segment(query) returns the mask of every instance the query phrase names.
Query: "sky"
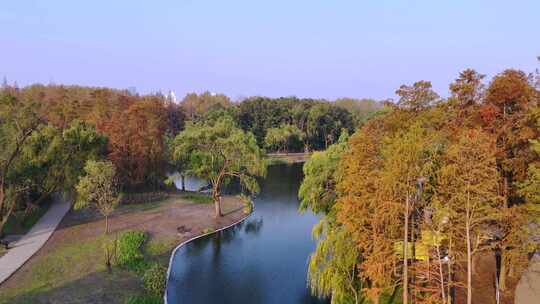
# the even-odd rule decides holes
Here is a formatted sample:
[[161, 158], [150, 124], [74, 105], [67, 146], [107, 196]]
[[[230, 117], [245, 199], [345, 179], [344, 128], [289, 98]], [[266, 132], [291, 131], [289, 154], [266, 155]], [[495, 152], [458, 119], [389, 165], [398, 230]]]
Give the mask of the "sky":
[[222, 92], [235, 99], [255, 95], [275, 97], [290, 96], [334, 99], [340, 97], [371, 98], [381, 99], [394, 97], [395, 90], [402, 84], [410, 84], [419, 80], [429, 80], [440, 95], [448, 96], [448, 85], [464, 68], [472, 68], [491, 77], [507, 68], [515, 68], [530, 72], [540, 66], [536, 58], [540, 53], [540, 0], [534, 0], [350, 0], [214, 0], [129, 1], [113, 0], [75, 1], [70, 0], [0, 0], [0, 75], [21, 86], [36, 83], [56, 83], [121, 88], [136, 87], [139, 93], [174, 90], [179, 97], [189, 92]]

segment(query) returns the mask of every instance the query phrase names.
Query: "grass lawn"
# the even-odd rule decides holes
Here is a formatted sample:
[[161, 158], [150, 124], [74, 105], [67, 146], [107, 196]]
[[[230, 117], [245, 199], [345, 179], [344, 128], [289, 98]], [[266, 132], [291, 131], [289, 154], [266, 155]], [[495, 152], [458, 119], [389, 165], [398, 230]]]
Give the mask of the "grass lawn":
[[[108, 273], [105, 263], [104, 245], [107, 238], [113, 239], [117, 233], [128, 230], [136, 230], [145, 231], [148, 237], [143, 249], [145, 260], [158, 262], [167, 268], [172, 249], [181, 242], [201, 233], [204, 228], [211, 226], [224, 226], [242, 218], [241, 203], [231, 198], [223, 206], [231, 212], [217, 223], [213, 218], [213, 207], [195, 196], [176, 195], [160, 201], [144, 204], [132, 204], [120, 207], [111, 220], [111, 234], [107, 237], [102, 234], [104, 225], [103, 220], [92, 215], [84, 216], [84, 211], [71, 211], [44, 247], [11, 278], [0, 286], [0, 304], [45, 303], [112, 303], [125, 304], [130, 297], [144, 294], [140, 275], [117, 266], [113, 266], [112, 272]], [[181, 225], [191, 230], [190, 235], [178, 235], [176, 228]]]

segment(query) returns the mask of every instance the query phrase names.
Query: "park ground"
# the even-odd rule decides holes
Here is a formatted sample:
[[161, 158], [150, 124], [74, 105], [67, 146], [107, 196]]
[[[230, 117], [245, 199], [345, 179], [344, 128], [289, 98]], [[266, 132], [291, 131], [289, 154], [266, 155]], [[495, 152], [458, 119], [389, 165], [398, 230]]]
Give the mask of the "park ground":
[[[97, 213], [87, 210], [70, 211], [65, 217], [46, 244], [21, 268], [11, 277], [0, 285], [0, 304], [34, 303], [38, 304], [45, 303], [124, 303], [129, 296], [143, 293], [140, 277], [130, 271], [114, 266], [112, 272], [108, 273], [104, 261], [103, 239], [104, 221]], [[241, 202], [234, 197], [225, 197], [222, 206], [225, 217], [215, 220], [213, 205], [192, 195], [178, 194], [169, 194], [157, 202], [124, 205], [117, 209], [109, 221], [112, 236], [123, 231], [134, 230], [145, 231], [148, 237], [143, 250], [147, 259], [157, 261], [167, 267], [172, 250], [180, 243], [202, 233], [232, 224], [244, 217]], [[186, 232], [180, 234], [177, 229], [182, 226]]]

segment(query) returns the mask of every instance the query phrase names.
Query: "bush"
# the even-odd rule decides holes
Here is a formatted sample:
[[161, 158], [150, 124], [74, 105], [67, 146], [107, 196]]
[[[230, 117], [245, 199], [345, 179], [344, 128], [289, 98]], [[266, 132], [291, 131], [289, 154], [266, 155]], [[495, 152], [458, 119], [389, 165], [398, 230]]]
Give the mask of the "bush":
[[253, 203], [250, 197], [246, 195], [242, 194], [238, 196], [241, 201], [243, 204], [243, 213], [245, 214], [249, 214], [253, 212]]
[[142, 231], [128, 231], [121, 234], [117, 242], [117, 250], [116, 261], [118, 265], [123, 266], [131, 270], [135, 270], [136, 271], [142, 268], [144, 263], [144, 256], [142, 250], [142, 246], [146, 239], [146, 234]]
[[153, 263], [145, 272], [143, 276], [143, 281], [144, 287], [150, 294], [154, 295], [158, 295], [160, 296], [164, 294], [166, 285], [166, 275], [167, 269], [159, 263]]
[[135, 296], [130, 296], [126, 302], [126, 304], [162, 304], [163, 300], [161, 296], [155, 295], [139, 295]]

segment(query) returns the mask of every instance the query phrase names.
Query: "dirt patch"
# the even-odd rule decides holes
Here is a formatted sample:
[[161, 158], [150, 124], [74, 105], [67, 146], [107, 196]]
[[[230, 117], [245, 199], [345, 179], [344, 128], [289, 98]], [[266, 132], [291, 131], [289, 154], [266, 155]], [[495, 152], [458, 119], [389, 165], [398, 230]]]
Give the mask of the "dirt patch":
[[[39, 282], [39, 288], [32, 288], [43, 271], [39, 269], [53, 255], [58, 262], [58, 253], [65, 248], [84, 255], [85, 250], [75, 251], [80, 247], [97, 242], [104, 231], [104, 220], [94, 212], [82, 211], [70, 211], [45, 245], [22, 267], [10, 278], [0, 286], [0, 301], [9, 300], [5, 303], [123, 303], [127, 295], [139, 293], [141, 289], [138, 277], [120, 269], [115, 270], [110, 275], [103, 270], [102, 251], [87, 257], [96, 261], [78, 261], [76, 265], [72, 265], [70, 256], [61, 256], [60, 270], [53, 267], [52, 271], [59, 271], [57, 280], [49, 282]], [[242, 211], [242, 203], [234, 197], [225, 197], [222, 206], [225, 216], [219, 219], [214, 219], [214, 209], [212, 204], [198, 204], [190, 202], [175, 194], [161, 202], [148, 205], [132, 205], [121, 208], [109, 219], [111, 234], [126, 230], [143, 230], [148, 233], [150, 242], [159, 248], [165, 262], [176, 245], [197, 235], [206, 229], [217, 229], [231, 224], [241, 219], [244, 215]], [[77, 273], [72, 273], [69, 268], [77, 266]], [[184, 233], [180, 234], [177, 229], [183, 225]], [[55, 277], [48, 274], [47, 280]]]

